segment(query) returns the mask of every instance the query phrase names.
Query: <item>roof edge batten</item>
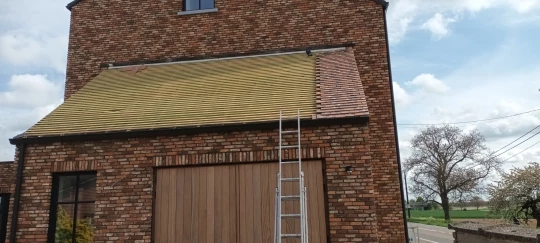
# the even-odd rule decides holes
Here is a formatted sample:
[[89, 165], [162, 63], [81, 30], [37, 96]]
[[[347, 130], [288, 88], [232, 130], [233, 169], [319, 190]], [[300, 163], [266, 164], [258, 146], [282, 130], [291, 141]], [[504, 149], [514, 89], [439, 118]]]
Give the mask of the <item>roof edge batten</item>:
[[[220, 125], [219, 124], [209, 125], [177, 127], [161, 128], [133, 130], [86, 133], [74, 134], [39, 136], [32, 136], [24, 137], [20, 135], [10, 139], [10, 144], [15, 145], [28, 142], [35, 143], [46, 142], [79, 141], [115, 139], [142, 137], [165, 136], [171, 136], [183, 134], [193, 134], [207, 132], [225, 132], [240, 131], [260, 129], [277, 129], [277, 120], [268, 121], [245, 123], [226, 124]], [[333, 125], [357, 123], [362, 125], [369, 123], [369, 116], [348, 116], [350, 117], [312, 119], [308, 118], [301, 119], [304, 127], [309, 127], [327, 125]], [[284, 126], [291, 125], [296, 125], [296, 120], [284, 121]]]
[[310, 46], [295, 48], [288, 48], [264, 51], [259, 51], [240, 53], [236, 52], [217, 55], [208, 55], [188, 57], [167, 58], [163, 59], [147, 60], [135, 60], [122, 62], [102, 63], [100, 64], [100, 68], [120, 67], [124, 67], [146, 65], [150, 66], [155, 64], [178, 63], [185, 63], [191, 61], [216, 60], [231, 58], [259, 57], [267, 55], [281, 55], [289, 53], [292, 54], [297, 54], [305, 52], [307, 50], [311, 50], [312, 52], [325, 51], [330, 51], [333, 49], [337, 50], [355, 46], [354, 43], [342, 43], [340, 44], [330, 45], [314, 46]]
[[148, 66], [169, 65], [189, 63], [204, 62], [227, 60], [247, 58], [252, 58], [272, 56], [287, 55], [299, 54], [304, 53], [308, 50], [314, 53], [330, 52], [342, 50], [346, 50], [346, 47], [337, 47], [335, 48], [319, 49], [307, 49], [303, 51], [295, 51], [285, 52], [273, 53], [263, 54], [247, 55], [227, 57], [221, 57], [201, 59], [191, 60], [179, 61], [175, 61], [159, 63], [140, 64], [128, 65], [120, 65], [114, 66], [114, 64], [110, 64], [109, 69], [127, 68], [130, 67], [143, 65]]

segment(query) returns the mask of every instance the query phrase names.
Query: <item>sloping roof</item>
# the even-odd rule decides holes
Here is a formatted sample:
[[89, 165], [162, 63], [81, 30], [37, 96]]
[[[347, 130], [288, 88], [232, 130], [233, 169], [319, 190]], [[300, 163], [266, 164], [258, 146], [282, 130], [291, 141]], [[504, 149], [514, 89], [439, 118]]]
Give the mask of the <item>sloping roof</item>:
[[[72, 7], [76, 5], [77, 4], [83, 0], [74, 0], [72, 1], [66, 5], [66, 8], [71, 11]], [[371, 0], [383, 6], [385, 9], [388, 8], [389, 4], [389, 2], [387, 2], [384, 0]]]
[[159, 65], [137, 66], [104, 70], [80, 90], [56, 109], [23, 134], [19, 138], [136, 131], [143, 130], [215, 126], [276, 121], [282, 109], [287, 116], [294, 115], [299, 108], [303, 119], [354, 117], [368, 117], [367, 102], [366, 102], [352, 49], [327, 52], [318, 52], [311, 56], [301, 53], [210, 60]]
[[351, 49], [346, 49], [348, 50], [323, 53], [317, 56], [317, 73], [316, 77], [317, 93], [317, 118], [335, 118], [357, 116], [369, 116], [367, 103], [356, 63], [354, 54]]
[[296, 109], [301, 109], [303, 117], [310, 117], [316, 113], [315, 100], [315, 57], [308, 57], [304, 54], [256, 57], [152, 66], [143, 66], [139, 68], [115, 69], [105, 70], [50, 114], [24, 133], [24, 136], [32, 136], [55, 135], [147, 129], [229, 124], [274, 120], [279, 114], [279, 109], [284, 109], [288, 115], [296, 114]]

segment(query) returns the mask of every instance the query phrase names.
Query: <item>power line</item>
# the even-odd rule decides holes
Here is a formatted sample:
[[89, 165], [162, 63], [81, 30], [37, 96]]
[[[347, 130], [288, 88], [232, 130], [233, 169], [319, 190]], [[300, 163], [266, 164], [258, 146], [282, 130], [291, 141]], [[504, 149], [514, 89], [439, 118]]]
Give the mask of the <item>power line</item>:
[[531, 130], [524, 134], [518, 138], [509, 143], [503, 147], [499, 149], [492, 153], [493, 154], [494, 154], [509, 146], [515, 142], [522, 138], [533, 131], [539, 127], [540, 127], [540, 125], [539, 125], [535, 127]]
[[[494, 159], [509, 151], [518, 146], [529, 140], [534, 137], [540, 134], [540, 132], [537, 133], [533, 135], [525, 140], [514, 146], [497, 155], [493, 156], [492, 155], [505, 148], [509, 146], [513, 143], [517, 141], [533, 131], [539, 127], [540, 127], [540, 125], [537, 126], [523, 135], [511, 142], [494, 152], [489, 155], [484, 157], [486, 161]], [[477, 165], [475, 165], [470, 165], [467, 167], [473, 167]], [[503, 161], [501, 162], [504, 162], [510, 159], [510, 158]], [[520, 152], [521, 153], [524, 151]], [[512, 156], [513, 157], [516, 155]]]
[[507, 152], [520, 145], [534, 137], [538, 135], [539, 133], [540, 135], [540, 132], [537, 132], [537, 133], [528, 138], [507, 150], [489, 159], [493, 159], [500, 156], [501, 155]]
[[523, 150], [516, 154], [508, 158], [501, 162], [505, 162], [513, 158], [529, 149], [536, 145], [540, 143], [540, 141], [537, 142]]
[[491, 121], [509, 118], [530, 113], [537, 111], [540, 111], [540, 109], [537, 109], [529, 111], [520, 113], [519, 113], [507, 116], [501, 117], [492, 118], [488, 119], [477, 120], [469, 121], [456, 122], [448, 123], [442, 123], [424, 124], [420, 124], [422, 123], [416, 124], [396, 124], [399, 126], [424, 126], [443, 125], [463, 124], [465, 124], [481, 122]]

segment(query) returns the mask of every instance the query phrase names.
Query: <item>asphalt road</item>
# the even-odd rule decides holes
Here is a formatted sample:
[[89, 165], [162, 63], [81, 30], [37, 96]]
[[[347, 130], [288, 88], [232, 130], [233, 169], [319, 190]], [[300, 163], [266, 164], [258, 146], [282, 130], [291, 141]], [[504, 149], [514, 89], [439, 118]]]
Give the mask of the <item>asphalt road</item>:
[[[420, 240], [419, 243], [453, 243], [453, 238], [452, 234], [453, 230], [450, 230], [446, 228], [442, 227], [426, 225], [408, 222], [409, 229], [411, 227], [418, 227], [418, 231]], [[416, 243], [418, 242], [413, 242]]]

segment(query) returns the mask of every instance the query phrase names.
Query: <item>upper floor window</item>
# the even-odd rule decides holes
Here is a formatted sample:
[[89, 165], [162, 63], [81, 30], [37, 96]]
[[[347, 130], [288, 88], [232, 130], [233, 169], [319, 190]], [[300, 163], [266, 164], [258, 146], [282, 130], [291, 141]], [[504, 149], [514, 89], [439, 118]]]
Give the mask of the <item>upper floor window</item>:
[[214, 7], [214, 0], [184, 0], [184, 11], [202, 10], [207, 9], [213, 9]]
[[84, 173], [62, 174], [54, 175], [50, 216], [49, 235], [48, 243], [89, 243], [94, 242], [94, 211], [96, 196], [96, 173]]

